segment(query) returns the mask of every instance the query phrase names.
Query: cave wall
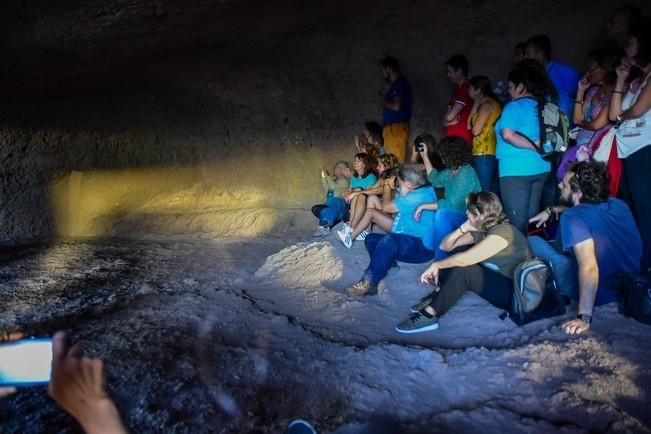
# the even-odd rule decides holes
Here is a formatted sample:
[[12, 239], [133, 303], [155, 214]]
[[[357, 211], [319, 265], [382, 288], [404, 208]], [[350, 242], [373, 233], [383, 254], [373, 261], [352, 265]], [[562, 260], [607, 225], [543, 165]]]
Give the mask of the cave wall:
[[0, 185], [0, 238], [6, 242], [63, 236], [123, 236], [168, 235], [212, 237], [224, 235], [253, 236], [273, 231], [304, 230], [313, 220], [306, 209], [322, 198], [318, 169], [353, 155], [352, 137], [366, 119], [380, 119], [379, 91], [383, 85], [376, 66], [378, 59], [390, 53], [400, 59], [415, 96], [412, 136], [426, 130], [441, 134], [436, 120], [443, 114], [451, 87], [445, 77], [444, 61], [453, 53], [465, 53], [471, 61], [471, 74], [483, 73], [497, 81], [508, 72], [513, 44], [542, 31], [554, 42], [554, 57], [582, 69], [586, 53], [600, 37], [609, 14], [620, 2], [489, 1], [435, 2], [419, 0], [397, 2], [205, 1], [192, 6], [178, 1], [129, 1], [102, 2], [40, 2], [27, 9], [18, 2], [1, 18], [4, 64], [0, 113], [0, 153], [3, 163]]

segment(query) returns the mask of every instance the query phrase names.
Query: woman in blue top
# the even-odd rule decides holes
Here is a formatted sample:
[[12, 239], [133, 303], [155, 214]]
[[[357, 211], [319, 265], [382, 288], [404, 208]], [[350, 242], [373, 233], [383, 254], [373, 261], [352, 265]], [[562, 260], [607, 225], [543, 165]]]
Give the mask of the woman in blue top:
[[555, 99], [556, 91], [543, 66], [534, 60], [524, 60], [508, 76], [508, 90], [512, 100], [504, 108], [502, 114], [495, 127], [497, 141], [496, 154], [498, 161], [501, 194], [505, 213], [515, 227], [526, 234], [528, 220], [540, 211], [540, 204], [543, 187], [551, 168], [550, 163], [544, 160], [527, 139], [539, 143], [540, 137], [540, 122], [538, 114], [538, 104], [544, 103], [548, 98]]
[[366, 196], [362, 195], [357, 195], [351, 194], [357, 191], [362, 191], [376, 184], [377, 178], [372, 172], [373, 167], [370, 156], [366, 153], [359, 153], [355, 155], [353, 164], [354, 174], [351, 179], [350, 184], [350, 188], [344, 195], [344, 199], [350, 203], [350, 217], [349, 226], [356, 228], [366, 209]]
[[[417, 207], [414, 214], [414, 219], [418, 221], [422, 212], [426, 210], [435, 210], [434, 243], [436, 250], [435, 260], [446, 258], [449, 254], [442, 250], [439, 245], [444, 238], [466, 220], [466, 199], [469, 193], [481, 192], [481, 184], [472, 165], [473, 160], [472, 145], [462, 138], [457, 136], [444, 137], [436, 147], [434, 138], [427, 134], [419, 136], [414, 144], [424, 150], [420, 154], [423, 160], [429, 181], [434, 188], [443, 188], [444, 197], [434, 202], [424, 203]], [[443, 171], [438, 171], [432, 165], [428, 155], [432, 147], [436, 148], [445, 167]]]

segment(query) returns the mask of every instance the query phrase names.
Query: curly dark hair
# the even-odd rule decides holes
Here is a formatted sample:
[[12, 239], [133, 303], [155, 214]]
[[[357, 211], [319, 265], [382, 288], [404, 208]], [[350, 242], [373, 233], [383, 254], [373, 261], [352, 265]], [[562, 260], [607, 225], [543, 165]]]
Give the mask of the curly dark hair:
[[469, 193], [466, 199], [466, 206], [468, 211], [479, 218], [480, 225], [479, 230], [485, 232], [492, 227], [498, 224], [510, 224], [510, 222], [503, 210], [503, 206], [498, 196], [491, 192], [479, 192], [477, 193]]
[[580, 203], [597, 204], [607, 201], [610, 196], [610, 179], [606, 164], [602, 162], [592, 161], [581, 161], [570, 166], [569, 171], [575, 174], [569, 180], [570, 187], [573, 192], [582, 192]]
[[449, 136], [442, 139], [437, 146], [437, 150], [444, 165], [448, 168], [454, 170], [473, 162], [472, 145], [461, 137], [455, 136]]

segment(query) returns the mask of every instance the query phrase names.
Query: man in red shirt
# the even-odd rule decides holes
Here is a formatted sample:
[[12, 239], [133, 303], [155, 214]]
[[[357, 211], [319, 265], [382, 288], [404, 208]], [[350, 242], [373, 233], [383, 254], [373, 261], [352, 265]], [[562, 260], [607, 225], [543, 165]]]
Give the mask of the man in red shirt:
[[445, 129], [445, 136], [458, 136], [464, 138], [468, 143], [472, 143], [472, 132], [467, 128], [467, 123], [472, 107], [472, 100], [468, 92], [469, 82], [467, 78], [468, 72], [468, 61], [466, 57], [462, 55], [454, 55], [446, 62], [448, 79], [455, 85], [455, 90], [450, 100], [449, 105], [442, 122]]

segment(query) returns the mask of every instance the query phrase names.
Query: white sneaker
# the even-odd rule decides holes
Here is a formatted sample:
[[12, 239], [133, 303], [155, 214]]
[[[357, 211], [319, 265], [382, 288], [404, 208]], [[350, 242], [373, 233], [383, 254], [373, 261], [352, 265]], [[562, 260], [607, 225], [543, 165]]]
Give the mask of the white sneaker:
[[343, 225], [343, 229], [342, 229], [344, 233], [350, 234], [354, 231], [353, 230], [352, 226], [348, 223], [344, 223]]
[[319, 238], [324, 237], [330, 234], [331, 231], [329, 227], [323, 226], [318, 226], [312, 235], [315, 238]]
[[369, 233], [368, 231], [364, 230], [354, 239], [357, 241], [364, 241]]
[[352, 239], [349, 233], [347, 233], [344, 231], [337, 231], [337, 235], [342, 242], [346, 247], [350, 249], [352, 246]]

